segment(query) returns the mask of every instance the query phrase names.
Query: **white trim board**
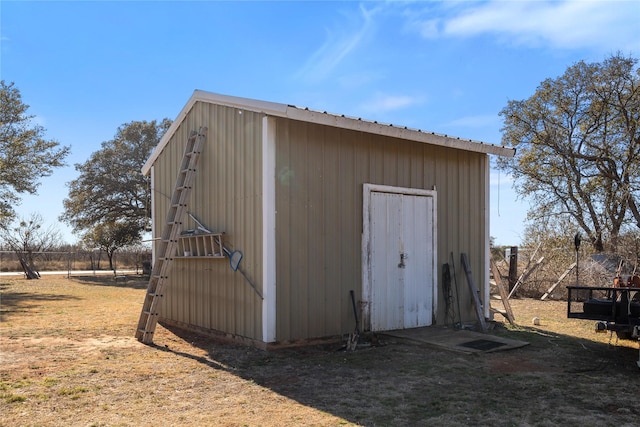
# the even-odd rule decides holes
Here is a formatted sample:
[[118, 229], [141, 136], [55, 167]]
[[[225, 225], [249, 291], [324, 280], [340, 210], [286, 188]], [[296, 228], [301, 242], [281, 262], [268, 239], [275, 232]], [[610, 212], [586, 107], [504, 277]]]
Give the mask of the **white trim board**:
[[263, 290], [262, 319], [262, 337], [264, 343], [274, 342], [276, 338], [276, 209], [276, 132], [276, 119], [266, 116], [262, 119], [262, 240], [263, 244], [262, 251], [262, 278]]

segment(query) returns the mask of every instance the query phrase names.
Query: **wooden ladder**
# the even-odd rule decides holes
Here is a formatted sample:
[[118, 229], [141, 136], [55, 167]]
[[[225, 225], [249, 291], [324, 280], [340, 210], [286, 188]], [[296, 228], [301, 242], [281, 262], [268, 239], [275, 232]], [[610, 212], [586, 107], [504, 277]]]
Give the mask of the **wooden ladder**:
[[140, 341], [146, 344], [151, 344], [158, 320], [158, 306], [163, 295], [162, 291], [167, 281], [178, 244], [178, 240], [182, 227], [182, 223], [187, 207], [187, 202], [190, 195], [200, 154], [206, 139], [207, 127], [201, 127], [198, 132], [193, 131], [188, 140], [176, 181], [170, 207], [168, 212], [150, 278], [135, 336]]

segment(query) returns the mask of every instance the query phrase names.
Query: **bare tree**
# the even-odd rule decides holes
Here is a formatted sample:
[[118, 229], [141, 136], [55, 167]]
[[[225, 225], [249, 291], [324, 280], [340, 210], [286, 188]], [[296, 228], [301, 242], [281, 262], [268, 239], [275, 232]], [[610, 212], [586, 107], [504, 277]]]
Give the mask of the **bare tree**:
[[23, 258], [33, 270], [36, 270], [35, 265], [35, 261], [41, 256], [43, 252], [50, 251], [58, 247], [62, 240], [60, 231], [52, 225], [43, 229], [44, 220], [40, 213], [32, 213], [28, 219], [22, 218], [18, 220], [15, 226], [11, 227], [0, 228], [0, 238], [16, 253], [19, 258]]

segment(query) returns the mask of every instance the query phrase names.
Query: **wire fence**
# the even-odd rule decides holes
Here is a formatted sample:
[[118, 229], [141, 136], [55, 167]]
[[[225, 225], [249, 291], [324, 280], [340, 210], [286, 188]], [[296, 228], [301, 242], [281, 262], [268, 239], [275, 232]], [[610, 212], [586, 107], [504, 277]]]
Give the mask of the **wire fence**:
[[[541, 247], [537, 250], [531, 247], [518, 247], [518, 264], [516, 278], [521, 278], [526, 271], [531, 270], [530, 274], [526, 274], [515, 295], [522, 297], [539, 298], [553, 287], [553, 291], [547, 298], [552, 299], [565, 299], [567, 295], [566, 287], [570, 285], [589, 286], [613, 286], [617, 277], [627, 281], [640, 274], [639, 254], [631, 252], [617, 253], [595, 253], [585, 248], [581, 248], [577, 251], [572, 247], [557, 248]], [[509, 271], [509, 248], [500, 247], [492, 251], [492, 258], [496, 263], [505, 284]], [[539, 265], [535, 264], [543, 258]]]
[[[26, 260], [38, 271], [52, 271], [69, 272], [81, 270], [98, 272], [103, 271], [111, 271], [107, 254], [103, 251], [97, 250], [52, 251], [40, 252], [32, 252], [28, 254], [5, 250], [0, 252], [0, 272], [22, 272], [23, 268], [20, 261], [20, 257], [28, 256], [32, 259]], [[134, 270], [138, 273], [144, 273], [151, 261], [151, 250], [131, 251], [124, 250], [115, 252], [113, 256], [113, 264], [114, 270]]]

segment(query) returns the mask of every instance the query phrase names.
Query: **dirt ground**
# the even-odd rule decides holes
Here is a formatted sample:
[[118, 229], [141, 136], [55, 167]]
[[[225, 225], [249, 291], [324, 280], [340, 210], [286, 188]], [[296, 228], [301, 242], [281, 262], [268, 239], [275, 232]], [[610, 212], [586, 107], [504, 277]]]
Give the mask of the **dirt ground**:
[[[176, 330], [158, 329], [153, 347], [141, 344], [133, 337], [147, 281], [134, 277], [116, 280], [111, 277], [44, 277], [39, 280], [0, 278], [1, 335], [0, 340], [0, 426], [116, 426], [187, 425], [210, 426], [339, 426], [343, 425], [396, 426], [418, 425], [449, 426], [489, 425], [498, 426], [640, 426], [640, 371], [637, 366], [638, 343], [593, 332], [593, 322], [567, 319], [565, 302], [516, 299], [511, 303], [519, 326], [499, 326], [491, 333], [531, 343], [521, 349], [469, 355], [381, 336], [379, 345], [360, 348], [353, 352], [342, 351], [340, 343], [285, 349], [269, 352], [234, 344], [225, 344]], [[540, 318], [540, 326], [532, 326], [532, 317]]]

